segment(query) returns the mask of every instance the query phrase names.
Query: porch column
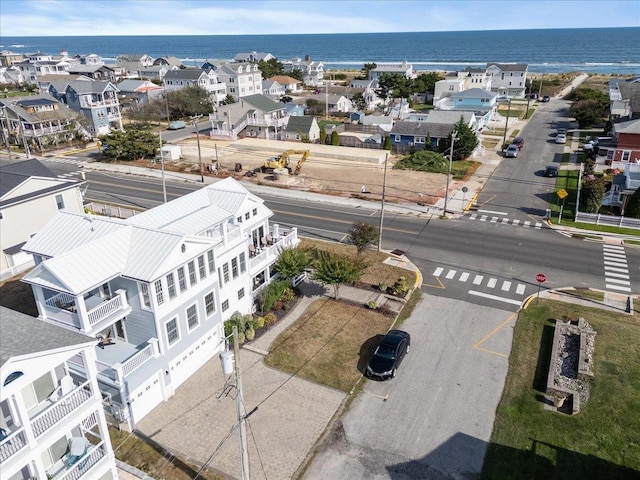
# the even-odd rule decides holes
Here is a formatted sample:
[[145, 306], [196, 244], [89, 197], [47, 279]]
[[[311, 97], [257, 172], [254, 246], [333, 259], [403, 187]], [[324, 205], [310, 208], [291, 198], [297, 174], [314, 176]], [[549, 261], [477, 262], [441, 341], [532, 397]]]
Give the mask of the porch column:
[[80, 325], [81, 330], [86, 333], [91, 331], [91, 326], [88, 321], [88, 313], [84, 299], [82, 295], [75, 296], [75, 300], [77, 311], [78, 318]]
[[36, 447], [37, 443], [34, 432], [33, 432], [29, 414], [22, 400], [21, 392], [17, 392], [12, 396], [14, 404], [17, 422], [13, 422], [19, 425], [21, 425], [24, 429], [27, 444], [31, 450]]

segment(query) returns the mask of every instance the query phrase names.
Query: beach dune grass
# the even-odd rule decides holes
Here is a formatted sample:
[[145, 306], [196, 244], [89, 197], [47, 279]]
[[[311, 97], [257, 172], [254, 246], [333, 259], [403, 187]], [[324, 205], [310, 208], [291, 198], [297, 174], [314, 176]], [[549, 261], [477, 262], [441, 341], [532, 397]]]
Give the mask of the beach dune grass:
[[[640, 479], [640, 320], [637, 315], [631, 316], [542, 299], [538, 306], [532, 306], [520, 313], [515, 329], [512, 350], [509, 360], [509, 370], [502, 398], [497, 409], [492, 438], [486, 455], [481, 478], [499, 480], [558, 479], [567, 480], [616, 480]], [[545, 388], [555, 323], [554, 319], [566, 317], [574, 319], [583, 316], [596, 331], [594, 362], [594, 377], [589, 400], [583, 404], [579, 414], [571, 416], [546, 410], [542, 401]]]

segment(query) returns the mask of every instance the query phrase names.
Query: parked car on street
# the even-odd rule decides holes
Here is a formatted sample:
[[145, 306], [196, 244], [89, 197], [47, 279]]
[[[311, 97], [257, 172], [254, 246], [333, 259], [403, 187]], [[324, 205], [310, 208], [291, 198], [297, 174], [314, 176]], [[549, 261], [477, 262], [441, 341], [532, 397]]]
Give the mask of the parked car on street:
[[566, 136], [567, 130], [566, 128], [558, 128], [557, 130], [557, 134], [565, 134]]
[[545, 95], [543, 96], [541, 101], [544, 102], [548, 102], [550, 101], [550, 97], [549, 95]]
[[558, 175], [558, 167], [553, 165], [546, 167], [543, 174], [546, 177], [557, 177]]
[[377, 377], [381, 379], [393, 378], [396, 374], [397, 370], [405, 355], [409, 352], [411, 339], [409, 333], [399, 330], [390, 330], [383, 338], [373, 355], [367, 366], [366, 373], [369, 377]]
[[560, 144], [565, 144], [567, 139], [565, 133], [558, 133], [555, 138], [555, 143]]
[[518, 146], [514, 144], [510, 144], [506, 150], [505, 149], [504, 157], [509, 158], [516, 158], [518, 155], [519, 150]]
[[519, 136], [515, 138], [512, 143], [513, 144], [517, 146], [519, 150], [522, 150], [524, 145], [524, 138]]
[[176, 130], [183, 129], [186, 127], [186, 123], [183, 121], [173, 121], [175, 122], [171, 122], [168, 127], [168, 130]]

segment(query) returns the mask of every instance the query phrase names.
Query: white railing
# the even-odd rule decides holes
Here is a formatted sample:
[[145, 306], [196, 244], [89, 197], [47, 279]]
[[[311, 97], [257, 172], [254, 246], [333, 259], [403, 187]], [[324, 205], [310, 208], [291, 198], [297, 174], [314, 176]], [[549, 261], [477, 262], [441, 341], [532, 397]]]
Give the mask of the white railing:
[[115, 382], [121, 383], [122, 379], [118, 377], [118, 372], [109, 364], [96, 360], [97, 373], [106, 377]]
[[124, 377], [129, 375], [150, 359], [156, 357], [156, 347], [157, 339], [153, 338], [149, 340], [148, 345], [122, 363], [122, 373]]
[[53, 477], [54, 480], [77, 480], [84, 477], [87, 478], [96, 478], [91, 473], [91, 469], [101, 460], [106, 456], [106, 449], [103, 441], [98, 444], [99, 445], [89, 447], [87, 453], [83, 456], [71, 467], [62, 471]]
[[286, 233], [280, 233], [280, 236], [275, 237], [272, 245], [267, 246], [259, 253], [250, 259], [249, 265], [251, 272], [255, 273], [255, 271], [261, 269], [268, 263], [277, 260], [281, 249], [292, 248], [298, 244], [297, 229], [295, 228]]
[[86, 204], [85, 203], [84, 207], [99, 215], [103, 215], [111, 217], [121, 218], [124, 219], [129, 218], [139, 213], [139, 211], [131, 209], [108, 205], [100, 203], [93, 202]]
[[72, 304], [74, 307], [76, 298], [72, 295], [64, 293], [60, 293], [48, 299], [44, 302], [49, 306], [61, 309], [57, 304], [64, 305], [68, 305]]
[[113, 313], [126, 307], [126, 301], [123, 301], [124, 294], [120, 293], [112, 299], [102, 303], [93, 309], [88, 311], [87, 314], [90, 325], [94, 325], [96, 324]]
[[95, 101], [85, 100], [81, 101], [81, 106], [86, 108], [87, 107], [92, 107], [109, 106], [118, 105], [118, 100], [116, 99], [104, 99], [106, 100], [99, 101]]
[[605, 225], [628, 228], [635, 229], [640, 229], [640, 219], [618, 216], [585, 213], [581, 212], [577, 212], [575, 218], [575, 222], [590, 223], [600, 225]]
[[65, 417], [91, 399], [92, 395], [89, 385], [91, 382], [87, 381], [68, 394], [62, 397], [51, 406], [36, 416], [31, 421], [32, 429], [36, 438], [38, 437], [54, 426], [63, 421]]
[[2, 463], [23, 449], [27, 444], [24, 428], [20, 428], [20, 429], [10, 433], [7, 437], [0, 441], [0, 463]]

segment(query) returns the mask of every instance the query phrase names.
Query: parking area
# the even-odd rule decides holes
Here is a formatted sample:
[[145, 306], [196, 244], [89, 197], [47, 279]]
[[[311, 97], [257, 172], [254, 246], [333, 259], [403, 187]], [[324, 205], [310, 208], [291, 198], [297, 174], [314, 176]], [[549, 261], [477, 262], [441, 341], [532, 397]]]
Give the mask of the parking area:
[[383, 382], [369, 381], [319, 453], [303, 478], [307, 480], [354, 480], [412, 478], [445, 479], [478, 478], [493, 428], [495, 410], [501, 396], [507, 371], [515, 314], [494, 308], [475, 306], [470, 310], [468, 303], [443, 297], [425, 296], [410, 318], [400, 326], [412, 335], [411, 349], [394, 379]]

